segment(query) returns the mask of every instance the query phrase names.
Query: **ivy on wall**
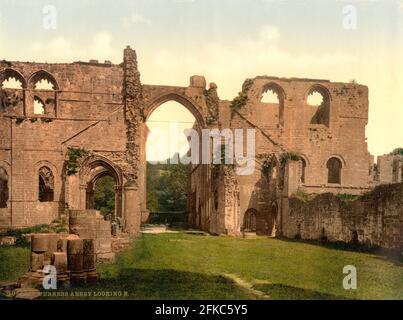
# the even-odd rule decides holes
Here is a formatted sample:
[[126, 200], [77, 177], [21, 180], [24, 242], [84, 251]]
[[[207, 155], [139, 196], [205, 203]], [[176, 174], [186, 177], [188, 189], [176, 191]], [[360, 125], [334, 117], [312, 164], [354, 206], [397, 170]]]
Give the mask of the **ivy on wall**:
[[268, 176], [270, 172], [271, 166], [271, 160], [267, 159], [266, 159], [263, 164], [262, 167], [262, 172], [264, 176]]
[[254, 81], [252, 79], [248, 79], [244, 82], [241, 93], [240, 91], [238, 95], [238, 96], [234, 98], [230, 105], [232, 110], [234, 111], [238, 111], [244, 107], [247, 103], [249, 98], [248, 99], [248, 94], [253, 85]]
[[78, 172], [80, 165], [80, 159], [86, 157], [89, 153], [90, 152], [82, 148], [69, 148], [68, 150], [67, 157], [68, 155], [68, 160], [66, 161], [67, 173], [70, 176], [75, 174]]
[[283, 153], [280, 157], [280, 161], [281, 167], [283, 167], [284, 168], [288, 161], [299, 161], [302, 159], [300, 155], [298, 153], [292, 152], [285, 152], [287, 153]]

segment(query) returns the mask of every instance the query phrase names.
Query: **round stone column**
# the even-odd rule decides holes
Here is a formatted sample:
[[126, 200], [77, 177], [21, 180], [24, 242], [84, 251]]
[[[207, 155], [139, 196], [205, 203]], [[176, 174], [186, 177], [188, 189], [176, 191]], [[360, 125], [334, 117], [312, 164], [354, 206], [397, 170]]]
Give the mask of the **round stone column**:
[[140, 236], [141, 218], [141, 210], [140, 205], [138, 188], [132, 183], [127, 183], [124, 188], [124, 209], [125, 227], [126, 231], [130, 233], [130, 235], [135, 236]]

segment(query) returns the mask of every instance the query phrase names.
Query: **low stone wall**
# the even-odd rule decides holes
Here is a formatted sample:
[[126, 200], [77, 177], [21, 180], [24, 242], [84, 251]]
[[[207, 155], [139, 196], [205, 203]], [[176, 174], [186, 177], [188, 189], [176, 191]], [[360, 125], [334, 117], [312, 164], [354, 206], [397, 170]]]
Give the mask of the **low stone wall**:
[[378, 246], [389, 249], [396, 249], [403, 250], [403, 184], [395, 184], [391, 185], [382, 185], [377, 187], [372, 191], [360, 197], [354, 201], [344, 201], [330, 193], [319, 195], [311, 201], [305, 202], [292, 197], [285, 201], [282, 225], [283, 235], [290, 238], [300, 237], [304, 239], [325, 239], [332, 241], [352, 242], [372, 246]]

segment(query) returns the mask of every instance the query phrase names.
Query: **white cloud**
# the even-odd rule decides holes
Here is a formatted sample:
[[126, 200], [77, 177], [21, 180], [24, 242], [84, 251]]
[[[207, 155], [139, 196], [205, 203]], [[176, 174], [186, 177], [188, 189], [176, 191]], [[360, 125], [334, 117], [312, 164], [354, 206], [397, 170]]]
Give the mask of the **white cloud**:
[[130, 16], [125, 18], [123, 22], [123, 24], [125, 28], [129, 28], [133, 26], [134, 25], [142, 25], [151, 26], [152, 24], [151, 20], [148, 19], [141, 15], [137, 14], [134, 14]]

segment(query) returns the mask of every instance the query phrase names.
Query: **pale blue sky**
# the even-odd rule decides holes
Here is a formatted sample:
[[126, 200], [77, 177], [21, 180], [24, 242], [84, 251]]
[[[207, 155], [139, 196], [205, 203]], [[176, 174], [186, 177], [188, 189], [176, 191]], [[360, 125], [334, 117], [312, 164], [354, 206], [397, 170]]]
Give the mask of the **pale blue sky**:
[[[403, 0], [160, 0], [45, 0], [0, 0], [0, 59], [31, 61], [68, 62], [93, 59], [108, 60], [119, 64], [122, 60], [122, 50], [128, 44], [137, 50], [143, 83], [187, 85], [189, 76], [195, 74], [205, 75], [208, 82], [217, 82], [221, 98], [232, 99], [237, 93], [246, 77], [268, 74], [274, 76], [324, 78], [334, 81], [347, 81], [354, 79], [370, 88], [370, 121], [367, 131], [370, 152], [377, 155], [391, 151], [394, 147], [403, 146], [403, 39]], [[53, 30], [44, 30], [42, 22], [44, 16], [42, 12], [44, 5], [54, 5], [57, 10], [57, 28]], [[357, 30], [347, 30], [343, 26], [343, 7], [353, 4], [357, 11]]]

